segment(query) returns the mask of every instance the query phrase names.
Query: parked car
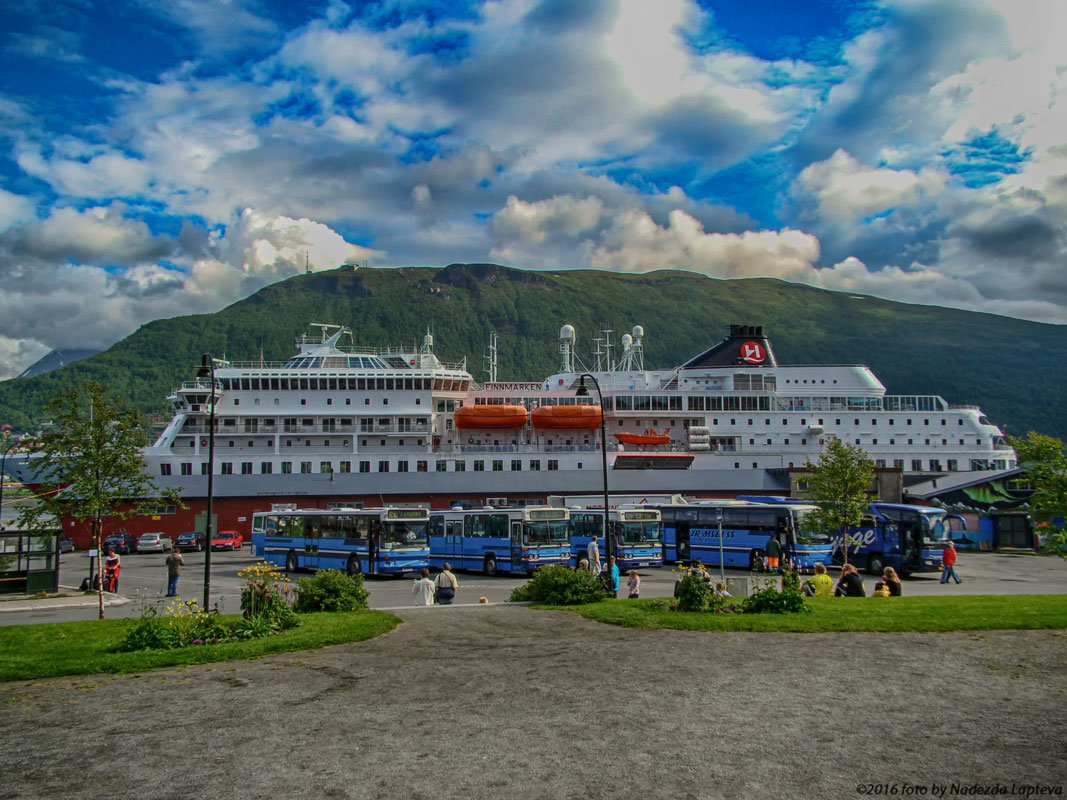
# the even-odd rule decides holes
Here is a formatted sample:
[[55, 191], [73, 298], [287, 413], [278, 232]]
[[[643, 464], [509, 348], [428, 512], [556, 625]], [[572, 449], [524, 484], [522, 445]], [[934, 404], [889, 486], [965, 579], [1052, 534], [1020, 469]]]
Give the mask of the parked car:
[[102, 547], [103, 553], [106, 554], [108, 549], [113, 547], [118, 554], [128, 554], [136, 551], [137, 544], [137, 540], [133, 535], [126, 533], [119, 533], [109, 535], [104, 539]]
[[203, 550], [205, 538], [203, 533], [194, 531], [192, 532], [184, 532], [178, 535], [174, 545], [175, 549], [182, 551], [199, 551]]
[[59, 552], [62, 553], [73, 552], [75, 548], [73, 539], [62, 535], [59, 540]]
[[243, 536], [239, 531], [219, 531], [212, 539], [211, 544], [212, 550], [222, 550], [227, 549], [232, 551], [238, 549], [243, 546]]
[[173, 542], [170, 537], [162, 533], [145, 533], [137, 540], [136, 549], [137, 553], [150, 552], [165, 552], [173, 549]]

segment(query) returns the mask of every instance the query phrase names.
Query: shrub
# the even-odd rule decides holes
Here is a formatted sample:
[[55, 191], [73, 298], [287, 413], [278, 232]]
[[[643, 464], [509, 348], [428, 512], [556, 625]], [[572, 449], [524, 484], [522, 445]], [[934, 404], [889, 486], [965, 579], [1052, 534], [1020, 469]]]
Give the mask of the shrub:
[[741, 606], [743, 613], [777, 613], [781, 614], [807, 612], [811, 610], [806, 604], [800, 586], [799, 578], [795, 572], [786, 572], [783, 577], [783, 589], [779, 592], [776, 587], [771, 586], [759, 591], [743, 600]]
[[509, 599], [512, 602], [525, 601], [549, 605], [576, 605], [597, 602], [612, 595], [608, 588], [595, 575], [585, 570], [573, 570], [563, 565], [553, 565], [538, 568], [528, 582], [514, 589]]
[[155, 617], [147, 617], [141, 619], [114, 648], [117, 652], [132, 652], [144, 650], [172, 649], [181, 645], [176, 631], [167, 624], [166, 620]]
[[271, 564], [261, 561], [253, 564], [238, 573], [238, 577], [246, 581], [241, 593], [241, 608], [243, 616], [247, 618], [260, 616], [269, 618], [277, 622], [288, 621], [283, 627], [292, 627], [292, 608], [295, 598], [288, 578]]
[[369, 594], [363, 585], [362, 575], [351, 576], [339, 570], [320, 570], [312, 577], [301, 578], [298, 582], [297, 591], [296, 611], [301, 612], [327, 611], [332, 612], [349, 612], [367, 608], [367, 599]]
[[676, 607], [678, 611], [699, 612], [719, 611], [726, 607], [726, 598], [718, 595], [712, 591], [710, 582], [700, 575], [696, 574], [689, 574], [682, 578], [676, 586], [675, 595], [678, 601]]

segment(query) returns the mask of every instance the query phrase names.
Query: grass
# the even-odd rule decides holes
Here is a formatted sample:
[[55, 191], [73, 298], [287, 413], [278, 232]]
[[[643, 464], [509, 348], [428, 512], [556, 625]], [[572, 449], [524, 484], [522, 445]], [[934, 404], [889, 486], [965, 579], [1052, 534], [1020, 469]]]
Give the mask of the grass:
[[311, 649], [373, 638], [393, 630], [401, 621], [395, 616], [377, 611], [361, 611], [352, 613], [323, 613], [301, 614], [299, 627], [272, 636], [244, 641], [194, 646], [173, 650], [120, 653], [109, 652], [140, 619], [104, 620], [0, 627], [0, 682], [97, 673], [127, 673], [162, 667], [248, 659], [266, 654]]
[[750, 614], [687, 613], [654, 608], [655, 600], [609, 600], [568, 609], [589, 619], [631, 628], [691, 630], [717, 632], [737, 631], [756, 632], [932, 632], [1011, 629], [1067, 629], [1067, 595], [1013, 595], [1007, 596], [914, 597], [890, 598], [811, 598], [806, 601], [812, 612], [788, 615]]

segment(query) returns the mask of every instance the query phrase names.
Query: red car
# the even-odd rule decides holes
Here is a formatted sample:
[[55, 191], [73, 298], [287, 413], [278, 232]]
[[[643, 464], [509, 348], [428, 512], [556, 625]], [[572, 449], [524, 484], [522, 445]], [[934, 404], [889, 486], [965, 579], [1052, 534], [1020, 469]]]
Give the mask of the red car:
[[241, 533], [237, 531], [220, 531], [211, 539], [211, 546], [212, 550], [236, 550], [243, 546], [243, 537]]

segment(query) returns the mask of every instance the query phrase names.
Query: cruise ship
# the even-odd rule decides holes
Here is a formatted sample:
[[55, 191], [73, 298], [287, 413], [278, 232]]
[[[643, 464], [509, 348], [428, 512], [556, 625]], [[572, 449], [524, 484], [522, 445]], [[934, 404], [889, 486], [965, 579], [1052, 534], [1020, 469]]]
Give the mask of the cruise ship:
[[[253, 512], [281, 507], [320, 508], [401, 505], [447, 508], [455, 504], [504, 505], [542, 503], [551, 495], [601, 493], [606, 465], [610, 493], [630, 496], [680, 494], [695, 498], [790, 492], [790, 470], [816, 460], [831, 435], [864, 448], [878, 467], [900, 469], [906, 480], [949, 473], [1011, 469], [1017, 458], [1002, 434], [975, 406], [951, 405], [937, 395], [890, 395], [868, 367], [857, 365], [780, 366], [762, 326], [733, 325], [720, 343], [671, 369], [645, 369], [642, 327], [621, 337], [617, 348], [598, 346], [597, 365], [585, 370], [577, 354], [575, 328], [565, 324], [559, 333], [559, 372], [534, 383], [497, 381], [495, 357], [490, 358], [489, 381], [478, 383], [464, 363], [444, 363], [435, 356], [430, 333], [416, 349], [356, 347], [348, 327], [313, 323], [313, 332], [297, 338], [295, 355], [284, 363], [215, 361], [172, 392], [173, 419], [143, 455], [146, 467], [158, 487], [180, 491], [186, 508], [164, 505], [120, 523], [130, 533], [160, 530], [175, 533], [202, 527], [206, 511], [208, 472], [212, 472], [213, 529], [248, 529]], [[21, 460], [14, 465], [15, 477], [33, 485], [31, 469]], [[215, 402], [214, 453], [209, 459], [211, 402]], [[87, 539], [87, 532], [73, 528], [75, 539]]]

